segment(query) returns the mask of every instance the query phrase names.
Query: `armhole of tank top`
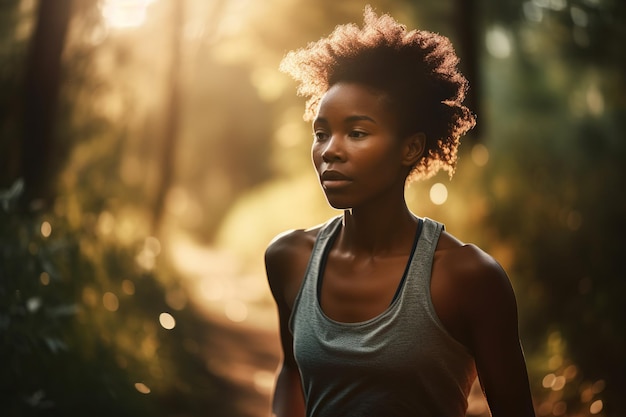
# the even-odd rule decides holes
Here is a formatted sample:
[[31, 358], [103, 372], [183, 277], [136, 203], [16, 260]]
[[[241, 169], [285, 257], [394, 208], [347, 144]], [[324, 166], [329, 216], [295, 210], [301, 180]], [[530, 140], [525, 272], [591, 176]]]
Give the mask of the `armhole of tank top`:
[[412, 246], [405, 268], [403, 275], [390, 304], [390, 305], [394, 303], [401, 294], [406, 281], [413, 258], [418, 245], [418, 242], [422, 233], [424, 222], [423, 218], [418, 218], [418, 224], [417, 229]]
[[431, 219], [426, 219], [435, 224], [436, 230], [433, 235], [432, 252], [430, 256], [431, 258], [430, 272], [427, 278], [427, 291], [426, 296], [427, 307], [436, 325], [450, 340], [454, 344], [466, 354], [472, 357], [472, 354], [467, 347], [452, 336], [439, 317], [433, 303], [431, 290], [432, 270], [434, 263], [434, 258], [437, 246], [442, 233], [445, 229], [445, 225]]
[[[303, 292], [309, 278], [313, 260], [319, 250], [319, 246], [324, 244], [327, 239], [328, 234], [335, 230], [336, 221], [337, 223], [342, 216], [337, 216], [324, 223], [319, 231], [313, 246], [299, 289], [293, 304], [289, 319], [289, 328], [291, 333], [293, 334], [293, 324], [295, 311], [297, 310]], [[326, 251], [329, 244], [323, 249]]]
[[321, 294], [323, 277], [329, 253], [337, 236], [336, 229], [333, 229], [329, 235], [326, 243], [320, 255], [319, 268], [316, 275], [316, 302], [321, 306]]

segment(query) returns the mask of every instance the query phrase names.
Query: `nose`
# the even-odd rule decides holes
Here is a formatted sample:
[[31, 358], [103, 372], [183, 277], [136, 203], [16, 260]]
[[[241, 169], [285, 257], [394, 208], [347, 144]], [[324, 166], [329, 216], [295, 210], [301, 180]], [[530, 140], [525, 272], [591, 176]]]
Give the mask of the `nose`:
[[322, 150], [321, 155], [324, 162], [340, 161], [344, 159], [345, 153], [341, 142], [341, 138], [336, 135], [332, 135], [325, 144]]

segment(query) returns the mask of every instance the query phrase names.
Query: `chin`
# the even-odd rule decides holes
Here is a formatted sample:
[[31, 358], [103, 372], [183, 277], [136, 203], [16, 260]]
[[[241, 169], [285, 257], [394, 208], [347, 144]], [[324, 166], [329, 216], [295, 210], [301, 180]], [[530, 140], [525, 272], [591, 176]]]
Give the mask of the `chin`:
[[350, 202], [336, 198], [330, 198], [327, 196], [326, 198], [329, 205], [333, 208], [339, 210], [347, 210], [353, 208], [353, 204]]

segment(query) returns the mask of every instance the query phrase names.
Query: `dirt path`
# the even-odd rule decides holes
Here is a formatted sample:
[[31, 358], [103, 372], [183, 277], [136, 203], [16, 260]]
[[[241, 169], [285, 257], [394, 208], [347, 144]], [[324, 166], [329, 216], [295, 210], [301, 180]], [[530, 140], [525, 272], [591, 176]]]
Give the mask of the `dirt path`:
[[238, 414], [230, 417], [270, 417], [270, 399], [280, 352], [276, 313], [270, 298], [269, 290], [263, 275], [242, 276], [233, 255], [196, 245], [192, 242], [179, 237], [170, 248], [172, 259], [183, 280], [182, 284], [187, 290], [189, 301], [207, 323], [210, 330], [206, 343], [201, 348], [209, 368], [213, 373], [221, 377], [232, 386]]
[[273, 388], [275, 371], [278, 361], [279, 344], [276, 332], [266, 329], [261, 329], [244, 325], [234, 325], [228, 321], [213, 319], [211, 323], [211, 336], [207, 344], [203, 347], [209, 366], [215, 373], [233, 384], [236, 401], [236, 406], [239, 411], [238, 417], [268, 417], [270, 413], [270, 394]]

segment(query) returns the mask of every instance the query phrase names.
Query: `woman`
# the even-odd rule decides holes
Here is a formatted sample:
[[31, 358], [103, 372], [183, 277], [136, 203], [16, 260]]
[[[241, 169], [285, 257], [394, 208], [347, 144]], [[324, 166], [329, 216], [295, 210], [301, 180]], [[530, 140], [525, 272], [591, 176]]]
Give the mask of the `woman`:
[[330, 36], [286, 55], [280, 68], [300, 82], [298, 92], [308, 97], [305, 118], [313, 122], [312, 160], [329, 204], [344, 214], [312, 229], [290, 231], [275, 238], [265, 253], [268, 280], [278, 308], [283, 357], [275, 388], [273, 410], [276, 417], [357, 417], [428, 416], [464, 417], [469, 390], [478, 374], [493, 417], [534, 416], [525, 362], [519, 340], [515, 297], [506, 273], [489, 255], [472, 245], [464, 244], [444, 230], [441, 223], [414, 215], [406, 205], [404, 193], [408, 181], [433, 176], [440, 168], [454, 173], [459, 138], [476, 123], [470, 111], [462, 105], [468, 82], [456, 69], [458, 60], [448, 39], [425, 31], [408, 31], [388, 15], [378, 16], [366, 6], [364, 28], [351, 25], [338, 26]]

